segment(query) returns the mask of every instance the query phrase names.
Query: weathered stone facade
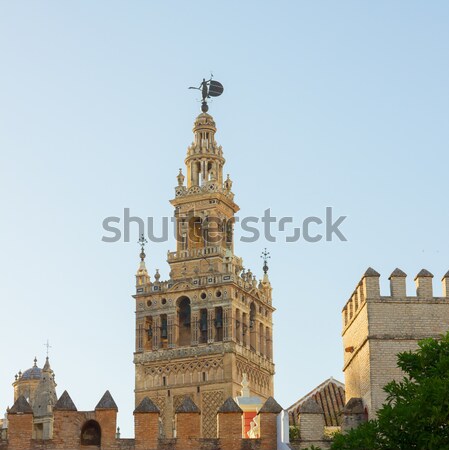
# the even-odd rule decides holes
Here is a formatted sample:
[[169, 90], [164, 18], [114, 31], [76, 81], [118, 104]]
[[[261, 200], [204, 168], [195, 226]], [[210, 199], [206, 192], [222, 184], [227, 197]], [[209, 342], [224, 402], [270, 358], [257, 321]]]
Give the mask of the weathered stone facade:
[[347, 401], [353, 398], [361, 398], [368, 418], [374, 418], [377, 411], [387, 398], [382, 389], [390, 380], [402, 378], [403, 374], [397, 366], [397, 354], [406, 351], [415, 350], [419, 340], [430, 337], [437, 338], [449, 330], [449, 271], [443, 278], [443, 297], [433, 297], [432, 274], [424, 269], [415, 278], [417, 296], [406, 296], [406, 274], [397, 268], [390, 276], [390, 296], [381, 296], [379, 282], [380, 275], [369, 267], [343, 309], [343, 334], [345, 384]]

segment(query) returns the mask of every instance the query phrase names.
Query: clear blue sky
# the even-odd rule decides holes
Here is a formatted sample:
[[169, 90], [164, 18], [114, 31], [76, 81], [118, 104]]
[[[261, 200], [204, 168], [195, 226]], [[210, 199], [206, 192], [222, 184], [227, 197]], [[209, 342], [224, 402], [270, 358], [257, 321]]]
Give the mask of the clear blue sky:
[[[120, 408], [119, 423], [125, 436], [132, 436], [134, 319], [133, 292], [139, 249], [135, 243], [102, 243], [102, 218], [122, 214], [125, 207], [141, 217], [171, 215], [176, 175], [192, 138], [191, 127], [199, 110], [198, 93], [185, 89], [212, 72], [225, 86], [225, 94], [210, 105], [219, 129], [217, 140], [223, 146], [241, 215], [261, 215], [267, 207], [277, 216], [293, 216], [297, 222], [310, 215], [323, 216], [326, 205], [348, 217], [342, 228], [349, 242], [237, 243], [236, 252], [258, 276], [262, 275], [260, 253], [266, 245], [272, 255], [270, 270], [275, 306], [275, 397], [285, 408], [331, 375], [342, 381], [341, 309], [368, 265], [381, 272], [383, 292], [388, 293], [388, 276], [397, 265], [409, 274], [409, 295], [413, 294], [413, 277], [423, 266], [435, 274], [436, 295], [441, 295], [440, 278], [449, 268], [448, 224], [449, 126], [449, 4], [444, 1], [344, 1], [224, 2], [86, 1], [1, 1], [0, 5], [0, 186], [2, 219], [0, 223], [0, 338], [1, 342], [0, 411], [12, 404], [14, 374], [31, 366], [35, 354], [42, 365], [47, 337], [52, 342], [51, 358], [60, 394], [66, 388], [79, 409], [93, 409], [105, 390], [109, 388]], [[147, 265], [152, 274], [157, 267], [167, 277], [166, 250], [175, 248], [172, 242], [149, 246]]]

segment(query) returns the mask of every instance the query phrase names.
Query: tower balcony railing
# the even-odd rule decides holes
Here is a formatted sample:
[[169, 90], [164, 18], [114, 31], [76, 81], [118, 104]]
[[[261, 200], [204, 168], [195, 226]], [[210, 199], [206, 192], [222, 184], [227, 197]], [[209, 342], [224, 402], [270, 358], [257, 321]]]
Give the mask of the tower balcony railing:
[[209, 247], [198, 248], [194, 249], [182, 250], [178, 252], [167, 252], [167, 258], [168, 262], [171, 262], [188, 259], [203, 258], [209, 256], [226, 256], [226, 249], [220, 246], [207, 246]]
[[271, 359], [266, 355], [261, 354], [253, 349], [250, 349], [244, 346], [239, 343], [235, 343], [235, 347], [236, 353], [241, 354], [244, 358], [253, 362], [258, 365], [258, 366], [268, 370], [273, 370], [273, 363]]

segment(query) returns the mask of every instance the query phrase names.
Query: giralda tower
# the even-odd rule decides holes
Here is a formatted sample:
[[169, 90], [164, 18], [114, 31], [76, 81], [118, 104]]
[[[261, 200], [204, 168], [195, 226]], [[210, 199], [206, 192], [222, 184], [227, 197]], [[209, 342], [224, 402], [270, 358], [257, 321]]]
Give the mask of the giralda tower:
[[136, 281], [136, 345], [134, 358], [135, 368], [135, 401], [137, 406], [146, 395], [160, 408], [162, 420], [161, 432], [167, 437], [173, 436], [175, 409], [188, 395], [201, 410], [202, 437], [216, 437], [217, 428], [216, 413], [227, 397], [240, 395], [243, 374], [247, 374], [252, 395], [258, 396], [263, 400], [273, 395], [273, 378], [274, 374], [272, 332], [272, 291], [265, 264], [263, 277], [259, 282], [250, 270], [244, 271], [242, 259], [235, 255], [233, 233], [234, 215], [240, 209], [234, 201], [231, 178], [223, 176], [224, 160], [222, 148], [215, 140], [216, 126], [213, 117], [204, 111], [194, 121], [194, 140], [187, 150], [185, 176], [179, 171], [173, 204], [178, 237], [176, 251], [168, 253], [169, 279], [163, 282], [157, 270], [152, 280], [148, 275], [143, 248]]

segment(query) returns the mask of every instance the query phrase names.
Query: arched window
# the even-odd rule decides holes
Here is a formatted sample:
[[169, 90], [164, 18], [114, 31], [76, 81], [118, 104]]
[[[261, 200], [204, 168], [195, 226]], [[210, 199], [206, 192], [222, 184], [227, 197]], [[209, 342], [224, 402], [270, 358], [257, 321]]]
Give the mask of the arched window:
[[200, 310], [200, 322], [199, 320], [200, 337], [199, 342], [202, 343], [207, 343], [208, 339], [208, 313], [207, 309], [204, 308]]
[[168, 342], [168, 319], [166, 314], [161, 314], [160, 317], [160, 336], [161, 348], [167, 348]]
[[236, 309], [235, 314], [235, 338], [237, 343], [241, 344], [242, 342], [242, 331], [243, 325], [241, 322], [241, 314], [239, 309]]
[[215, 310], [215, 323], [214, 321], [215, 329], [215, 341], [222, 341], [223, 339], [223, 311], [222, 307], [216, 307]]
[[97, 421], [92, 420], [88, 420], [83, 426], [81, 430], [81, 445], [90, 446], [101, 446], [101, 430], [100, 426]]

